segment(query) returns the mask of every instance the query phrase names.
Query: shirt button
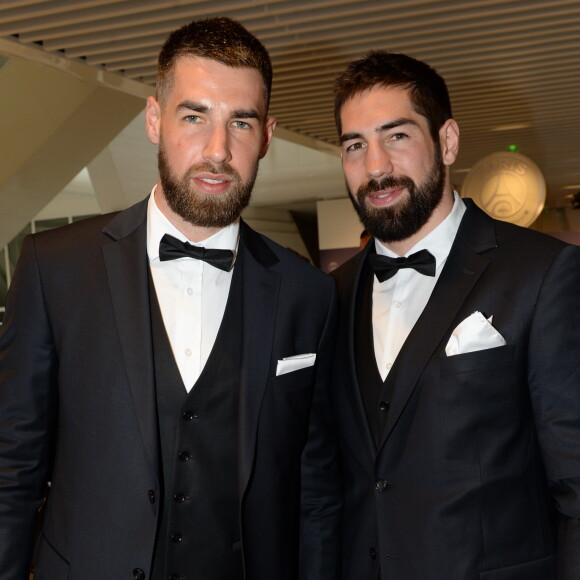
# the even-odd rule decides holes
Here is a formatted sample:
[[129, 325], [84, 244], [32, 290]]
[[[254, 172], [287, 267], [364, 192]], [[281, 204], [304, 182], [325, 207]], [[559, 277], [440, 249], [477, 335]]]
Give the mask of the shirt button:
[[395, 301], [394, 300], [393, 305], [396, 309], [400, 309], [402, 306], [402, 302], [400, 301]]
[[192, 350], [188, 348], [188, 349], [185, 350], [185, 354], [187, 357], [191, 357], [192, 355]]
[[390, 405], [389, 402], [385, 401], [381, 401], [379, 406], [381, 411], [383, 411], [383, 412], [388, 410]]
[[192, 288], [190, 287], [188, 287], [186, 291], [189, 296], [193, 295], [194, 292]]
[[178, 493], [174, 495], [174, 501], [177, 503], [183, 503], [185, 500], [186, 499], [185, 494], [181, 493]]
[[179, 533], [173, 533], [171, 536], [171, 541], [174, 543], [180, 543], [182, 540], [183, 539], [181, 534]]
[[389, 484], [386, 480], [378, 480], [375, 485], [375, 489], [380, 492], [382, 492], [386, 490], [388, 488]]
[[388, 371], [389, 370], [392, 368], [393, 364], [392, 362], [387, 362], [389, 363], [386, 363], [385, 367]]
[[179, 459], [182, 461], [187, 461], [192, 458], [188, 451], [182, 451], [179, 455]]

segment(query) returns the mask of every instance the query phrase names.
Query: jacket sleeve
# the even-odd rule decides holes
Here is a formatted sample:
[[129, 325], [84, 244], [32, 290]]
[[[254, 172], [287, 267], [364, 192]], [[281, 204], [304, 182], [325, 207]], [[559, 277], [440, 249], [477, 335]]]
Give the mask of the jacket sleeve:
[[301, 535], [300, 580], [335, 580], [341, 577], [340, 567], [341, 557], [342, 482], [337, 439], [333, 423], [331, 382], [332, 366], [336, 329], [336, 291], [333, 283], [333, 291], [325, 326], [319, 346], [317, 358], [317, 374], [312, 403], [308, 439], [302, 455], [301, 508]]
[[548, 483], [560, 515], [558, 542], [558, 580], [580, 579], [580, 476], [580, 310], [578, 302], [580, 295], [580, 247], [567, 246], [560, 253], [552, 265], [543, 282], [538, 298], [531, 330], [528, 357], [528, 380], [539, 442], [546, 468]]
[[41, 282], [35, 252], [34, 238], [29, 236], [25, 239], [20, 257], [7, 298], [6, 311], [0, 336], [0, 577], [4, 580], [28, 580], [36, 520], [50, 474], [54, 426], [57, 411], [56, 396], [56, 384], [57, 364], [51, 329], [45, 308]]

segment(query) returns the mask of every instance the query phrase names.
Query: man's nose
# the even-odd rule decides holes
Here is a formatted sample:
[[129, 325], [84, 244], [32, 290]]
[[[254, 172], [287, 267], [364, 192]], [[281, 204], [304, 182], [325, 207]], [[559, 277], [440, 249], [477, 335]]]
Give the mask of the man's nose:
[[365, 157], [365, 168], [367, 177], [377, 180], [379, 179], [393, 174], [393, 164], [391, 154], [378, 144], [368, 145], [367, 153]]
[[210, 131], [202, 153], [205, 159], [210, 160], [216, 164], [231, 161], [231, 155], [229, 147], [229, 138], [227, 129], [220, 127], [213, 127]]

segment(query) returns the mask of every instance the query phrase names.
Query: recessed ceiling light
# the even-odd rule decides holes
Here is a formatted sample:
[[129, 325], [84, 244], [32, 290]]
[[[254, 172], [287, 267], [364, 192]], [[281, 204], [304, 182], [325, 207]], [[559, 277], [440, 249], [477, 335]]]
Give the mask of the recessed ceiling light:
[[500, 125], [491, 129], [491, 131], [495, 132], [508, 131], [519, 130], [531, 128], [531, 124], [527, 123], [516, 123], [514, 124], [510, 124]]
[[580, 184], [576, 184], [578, 185], [572, 185], [564, 186], [563, 189], [570, 190], [576, 190], [576, 189], [580, 190]]

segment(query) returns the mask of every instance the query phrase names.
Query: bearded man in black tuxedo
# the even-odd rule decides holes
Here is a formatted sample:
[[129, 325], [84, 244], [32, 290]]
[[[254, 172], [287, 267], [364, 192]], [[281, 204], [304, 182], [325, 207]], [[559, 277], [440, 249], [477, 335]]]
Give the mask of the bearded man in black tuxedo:
[[452, 187], [449, 173], [459, 148], [459, 133], [444, 80], [429, 66], [408, 56], [378, 51], [350, 64], [335, 85], [335, 111], [342, 151], [342, 163], [350, 195], [364, 227], [374, 237], [363, 251], [336, 271], [341, 313], [334, 384], [336, 413], [344, 462], [345, 497], [343, 578], [350, 580], [539, 580], [580, 578], [580, 323], [578, 300], [580, 289], [580, 249], [542, 234], [489, 218], [469, 199], [462, 200]]
[[170, 34], [159, 56], [157, 96], [146, 101], [146, 132], [159, 149], [159, 180], [148, 198], [129, 209], [26, 238], [10, 291], [0, 341], [0, 577], [4, 580], [24, 580], [28, 575], [36, 513], [47, 482], [51, 482], [36, 558], [37, 580], [203, 579], [292, 580], [299, 578], [336, 580], [341, 497], [337, 490], [335, 438], [332, 433], [328, 389], [335, 323], [334, 281], [300, 258], [249, 228], [239, 217], [250, 197], [260, 158], [266, 154], [276, 122], [267, 114], [273, 70], [265, 47], [240, 24], [225, 18], [194, 22]]

